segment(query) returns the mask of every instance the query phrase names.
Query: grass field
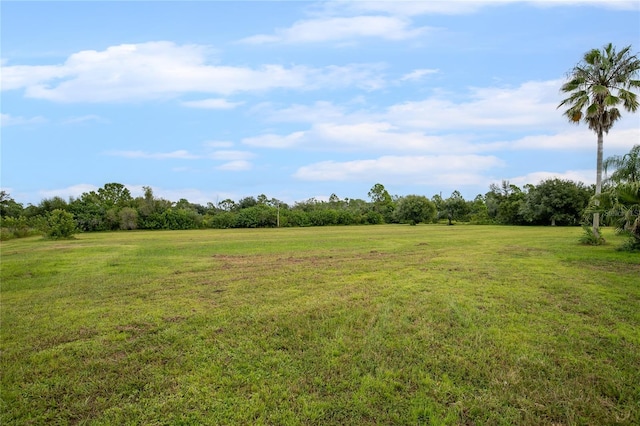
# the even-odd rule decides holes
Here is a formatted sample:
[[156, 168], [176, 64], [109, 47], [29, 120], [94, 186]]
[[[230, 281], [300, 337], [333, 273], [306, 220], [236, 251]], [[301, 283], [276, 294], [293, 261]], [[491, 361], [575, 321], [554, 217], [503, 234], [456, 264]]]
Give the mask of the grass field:
[[507, 425], [640, 425], [640, 255], [613, 250], [621, 241], [610, 231], [604, 232], [611, 245], [596, 247], [578, 245], [581, 228], [420, 225], [416, 227], [383, 225], [379, 226], [246, 230], [165, 231], [80, 234], [71, 241], [47, 241], [36, 237], [2, 242], [1, 247], [1, 424], [290, 425], [430, 424]]

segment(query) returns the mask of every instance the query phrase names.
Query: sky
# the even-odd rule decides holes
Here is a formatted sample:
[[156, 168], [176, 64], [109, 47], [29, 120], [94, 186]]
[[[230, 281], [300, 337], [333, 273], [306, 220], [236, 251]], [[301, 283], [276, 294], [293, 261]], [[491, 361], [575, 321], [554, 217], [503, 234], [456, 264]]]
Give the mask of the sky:
[[[3, 0], [0, 4], [1, 30], [1, 188], [26, 206], [58, 195], [68, 200], [112, 182], [125, 184], [134, 196], [142, 195], [144, 186], [151, 187], [156, 197], [205, 204], [263, 194], [288, 203], [330, 197], [368, 199], [367, 193], [378, 182], [392, 195], [448, 196], [456, 189], [468, 200], [505, 180], [520, 187], [554, 177], [591, 184], [595, 182], [596, 136], [584, 125], [570, 124], [557, 107], [562, 100], [561, 85], [586, 52], [612, 42], [619, 49], [632, 44], [633, 53], [640, 51], [640, 1], [417, 1], [372, 2], [358, 1], [184, 1], [40, 2]], [[623, 154], [640, 142], [640, 113], [626, 113], [605, 138], [604, 157]]]

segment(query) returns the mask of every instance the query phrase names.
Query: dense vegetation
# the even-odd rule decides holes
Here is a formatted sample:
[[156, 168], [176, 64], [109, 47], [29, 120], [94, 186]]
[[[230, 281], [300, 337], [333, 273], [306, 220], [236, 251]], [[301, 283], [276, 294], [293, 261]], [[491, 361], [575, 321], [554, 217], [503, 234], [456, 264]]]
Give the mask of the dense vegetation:
[[470, 201], [464, 199], [456, 190], [447, 199], [437, 195], [429, 199], [422, 195], [391, 196], [382, 184], [376, 184], [368, 194], [370, 200], [356, 199], [341, 199], [334, 194], [327, 200], [311, 199], [291, 205], [264, 195], [246, 197], [238, 201], [226, 199], [216, 205], [209, 203], [205, 206], [182, 199], [176, 202], [155, 197], [150, 187], [145, 187], [144, 196], [134, 198], [123, 184], [109, 183], [98, 190], [82, 194], [79, 198], [67, 200], [57, 197], [42, 200], [38, 205], [30, 205], [25, 208], [4, 192], [0, 201], [3, 225], [19, 235], [21, 227], [39, 227], [56, 211], [64, 211], [72, 215], [79, 230], [84, 232], [114, 230], [153, 229], [244, 228], [293, 227], [395, 223], [418, 223], [445, 220], [450, 224], [457, 222], [546, 225], [578, 225], [593, 190], [579, 183], [555, 179], [521, 189], [506, 182], [499, 186], [492, 186], [489, 192]]

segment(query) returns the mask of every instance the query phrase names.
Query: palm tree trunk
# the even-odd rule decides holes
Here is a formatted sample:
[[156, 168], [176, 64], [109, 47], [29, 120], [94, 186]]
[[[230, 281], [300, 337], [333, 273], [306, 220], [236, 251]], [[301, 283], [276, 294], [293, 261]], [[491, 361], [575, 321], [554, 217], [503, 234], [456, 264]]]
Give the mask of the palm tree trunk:
[[[602, 180], [603, 158], [603, 130], [598, 128], [597, 141], [597, 165], [596, 188], [595, 192], [596, 198], [595, 205], [598, 206], [599, 204], [599, 200], [598, 198], [601, 193], [602, 187]], [[600, 225], [600, 216], [599, 212], [595, 212], [593, 218], [593, 233], [596, 238], [600, 239], [600, 233], [599, 229]]]

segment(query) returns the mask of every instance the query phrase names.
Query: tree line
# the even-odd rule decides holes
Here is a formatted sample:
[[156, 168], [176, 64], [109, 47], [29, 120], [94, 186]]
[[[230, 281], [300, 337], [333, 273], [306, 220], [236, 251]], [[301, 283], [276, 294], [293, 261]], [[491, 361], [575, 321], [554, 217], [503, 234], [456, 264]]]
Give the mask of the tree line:
[[174, 202], [155, 196], [151, 187], [144, 187], [144, 195], [134, 198], [127, 187], [119, 183], [108, 183], [96, 191], [85, 192], [79, 197], [66, 200], [60, 197], [46, 198], [36, 205], [23, 206], [4, 191], [0, 191], [0, 238], [4, 240], [41, 233], [50, 238], [65, 238], [79, 232], [149, 229], [181, 230], [211, 228], [255, 228], [353, 225], [443, 223], [450, 225], [461, 222], [480, 224], [572, 226], [583, 225], [586, 232], [582, 242], [595, 244], [600, 243], [600, 235], [596, 239], [587, 224], [594, 214], [598, 214], [603, 224], [613, 226], [630, 237], [624, 248], [631, 250], [640, 249], [640, 145], [635, 145], [627, 155], [608, 157], [602, 164], [605, 171], [613, 169], [611, 176], [603, 182], [601, 192], [597, 194], [594, 186], [568, 180], [548, 179], [536, 185], [528, 184], [521, 188], [506, 181], [491, 185], [487, 193], [478, 195], [472, 200], [465, 200], [459, 191], [454, 191], [446, 198], [439, 194], [428, 198], [423, 195], [392, 196], [382, 184], [376, 183], [367, 194], [368, 199], [341, 198], [333, 194], [326, 200], [310, 199], [290, 205], [280, 200], [263, 195], [246, 197], [239, 200], [226, 199], [217, 203], [197, 204], [184, 199]]
[[0, 213], [2, 217], [3, 238], [29, 234], [29, 230], [46, 228], [51, 215], [56, 211], [66, 213], [80, 232], [146, 229], [158, 229], [177, 230], [211, 228], [247, 228], [355, 225], [371, 225], [387, 223], [404, 223], [415, 224], [443, 221], [451, 225], [458, 222], [483, 224], [538, 225], [579, 225], [594, 188], [568, 180], [553, 179], [520, 188], [505, 181], [500, 185], [491, 185], [490, 191], [466, 201], [458, 190], [447, 197], [435, 195], [430, 198], [421, 195], [391, 196], [382, 183], [375, 184], [368, 193], [368, 199], [341, 198], [333, 194], [326, 200], [310, 199], [290, 205], [280, 200], [263, 195], [246, 197], [239, 200], [226, 199], [217, 203], [197, 204], [184, 199], [174, 202], [156, 197], [151, 187], [144, 187], [144, 195], [134, 198], [127, 187], [119, 183], [108, 183], [96, 191], [90, 191], [67, 201], [60, 197], [46, 198], [36, 205], [24, 207], [5, 192], [0, 193]]

